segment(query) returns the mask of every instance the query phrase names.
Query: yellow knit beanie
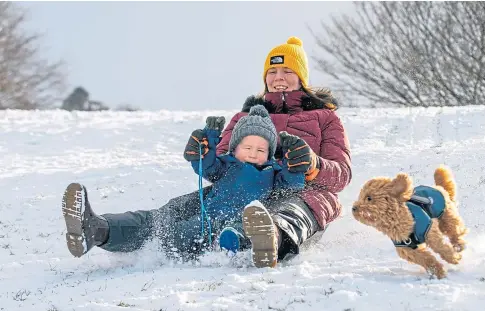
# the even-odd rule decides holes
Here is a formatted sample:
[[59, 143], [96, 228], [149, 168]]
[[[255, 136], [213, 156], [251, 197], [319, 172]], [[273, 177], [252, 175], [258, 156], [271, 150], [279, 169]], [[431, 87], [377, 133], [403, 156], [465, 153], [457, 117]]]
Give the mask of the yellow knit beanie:
[[302, 46], [303, 44], [299, 38], [295, 37], [290, 37], [285, 44], [277, 46], [270, 51], [267, 57], [264, 65], [263, 80], [265, 84], [266, 74], [270, 68], [281, 67], [287, 67], [294, 71], [300, 79], [303, 86], [308, 88], [309, 81], [308, 58]]

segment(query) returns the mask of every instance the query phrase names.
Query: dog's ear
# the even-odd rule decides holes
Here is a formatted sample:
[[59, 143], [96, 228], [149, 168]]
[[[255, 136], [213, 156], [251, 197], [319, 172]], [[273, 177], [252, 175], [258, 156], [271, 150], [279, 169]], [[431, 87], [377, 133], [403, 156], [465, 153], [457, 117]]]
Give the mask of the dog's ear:
[[406, 174], [404, 173], [399, 173], [396, 178], [391, 181], [390, 186], [390, 194], [395, 197], [399, 200], [404, 202], [410, 199], [413, 193], [413, 187], [411, 178]]

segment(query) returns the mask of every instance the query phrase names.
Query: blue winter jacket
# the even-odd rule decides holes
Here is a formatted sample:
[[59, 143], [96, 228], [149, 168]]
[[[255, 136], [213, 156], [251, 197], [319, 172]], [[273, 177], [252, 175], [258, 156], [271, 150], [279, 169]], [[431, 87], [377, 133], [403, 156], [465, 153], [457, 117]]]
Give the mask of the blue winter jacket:
[[[209, 144], [209, 151], [204, 157], [202, 161], [202, 177], [207, 180], [213, 183], [213, 187], [206, 197], [204, 203], [210, 218], [214, 221], [224, 222], [236, 220], [240, 220], [244, 206], [255, 200], [261, 200], [268, 197], [272, 190], [281, 190], [294, 191], [303, 189], [305, 180], [303, 173], [290, 173], [284, 162], [282, 167], [273, 159], [260, 166], [254, 164], [242, 162], [235, 158], [232, 153], [216, 156], [216, 147], [219, 140], [219, 131], [205, 129]], [[199, 161], [192, 161], [191, 163], [195, 172], [199, 175]]]

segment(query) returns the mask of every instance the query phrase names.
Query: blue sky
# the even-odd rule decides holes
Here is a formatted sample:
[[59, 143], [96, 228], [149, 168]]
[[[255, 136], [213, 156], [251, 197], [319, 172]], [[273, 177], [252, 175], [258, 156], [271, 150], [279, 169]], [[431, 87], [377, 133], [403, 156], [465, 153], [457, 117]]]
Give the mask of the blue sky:
[[[63, 59], [67, 65], [69, 93], [75, 86], [82, 86], [87, 89], [93, 100], [99, 100], [113, 108], [121, 104], [129, 104], [145, 110], [175, 109], [180, 110], [223, 109], [239, 109], [248, 95], [259, 93], [263, 89], [262, 74], [263, 66], [266, 55], [272, 47], [285, 42], [289, 36], [301, 37], [309, 57], [319, 51], [306, 27], [306, 23], [320, 31], [319, 23], [333, 15], [353, 13], [353, 3], [346, 2], [195, 2], [17, 2], [29, 10], [29, 28], [44, 34], [42, 43], [45, 55], [52, 60]], [[329, 85], [310, 63], [310, 82], [314, 85], [325, 86]]]

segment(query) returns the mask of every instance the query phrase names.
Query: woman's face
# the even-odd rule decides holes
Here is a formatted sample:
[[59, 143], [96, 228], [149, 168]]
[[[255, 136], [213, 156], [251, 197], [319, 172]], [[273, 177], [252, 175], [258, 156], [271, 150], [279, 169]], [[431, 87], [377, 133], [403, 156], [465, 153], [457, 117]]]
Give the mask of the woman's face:
[[271, 68], [267, 71], [266, 76], [266, 84], [269, 92], [281, 92], [285, 91], [287, 92], [294, 91], [300, 89], [301, 84], [298, 75], [292, 70], [288, 68], [284, 67], [278, 67], [274, 68]]

